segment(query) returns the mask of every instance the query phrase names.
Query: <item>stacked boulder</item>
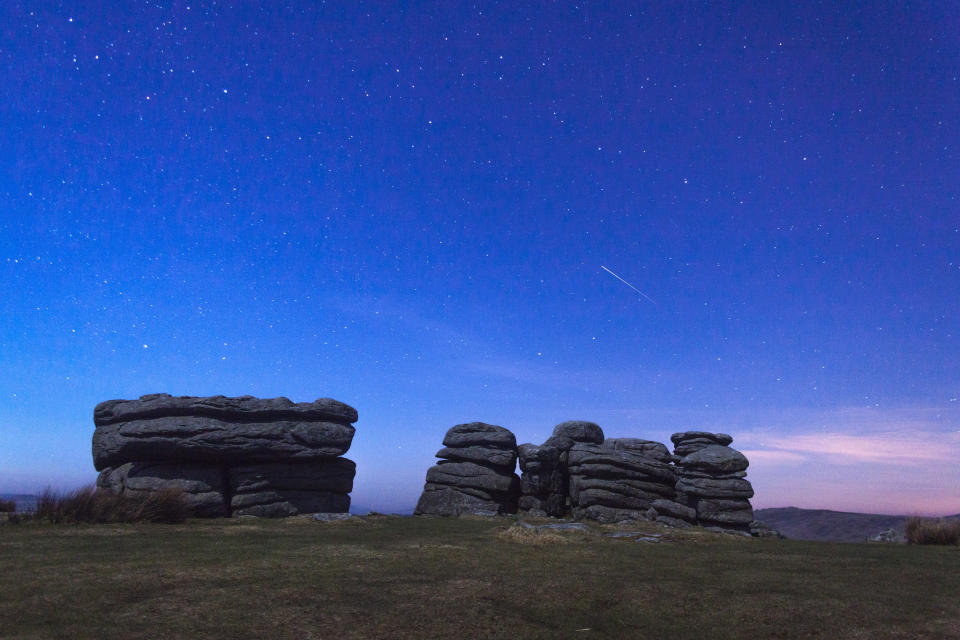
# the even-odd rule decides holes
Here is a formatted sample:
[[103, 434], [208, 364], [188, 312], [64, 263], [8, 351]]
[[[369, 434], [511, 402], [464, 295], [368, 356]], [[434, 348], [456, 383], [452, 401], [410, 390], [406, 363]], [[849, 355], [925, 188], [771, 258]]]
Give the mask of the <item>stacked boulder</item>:
[[151, 394], [135, 400], [112, 400], [98, 404], [94, 411], [93, 460], [99, 475], [97, 487], [117, 493], [134, 494], [172, 488], [183, 490], [188, 505], [199, 518], [244, 515], [276, 517], [316, 512], [348, 512], [356, 464], [342, 456], [349, 449], [355, 430], [352, 425], [358, 418], [355, 408], [325, 397], [311, 403], [294, 403], [286, 398], [261, 399], [253, 397], [173, 397], [167, 394]]
[[470, 514], [483, 515], [498, 515], [516, 512], [520, 488], [520, 478], [514, 473], [517, 461], [517, 446], [514, 434], [504, 427], [478, 422], [455, 425], [445, 435], [442, 448], [435, 455], [442, 460], [428, 470], [424, 490], [415, 509], [417, 515], [457, 516]]
[[608, 522], [645, 517], [653, 502], [659, 499], [671, 499], [674, 495], [675, 474], [670, 464], [674, 458], [663, 444], [646, 440], [630, 438], [606, 439], [599, 425], [585, 421], [567, 421], [556, 426], [552, 436], [542, 446], [527, 444], [520, 446], [520, 464], [523, 475], [521, 487], [520, 509], [534, 515], [564, 516], [570, 513], [576, 518], [585, 518]]
[[728, 434], [693, 431], [676, 433], [671, 436], [677, 461], [678, 477], [673, 505], [653, 505], [661, 518], [676, 518], [701, 525], [709, 529], [749, 532], [754, 517], [749, 499], [755, 495], [751, 484], [745, 477], [749, 462], [745, 456], [729, 446], [733, 439]]
[[605, 436], [598, 424], [585, 421], [566, 421], [555, 426], [551, 437], [541, 445], [524, 444], [519, 447], [519, 461], [522, 474], [519, 509], [532, 515], [560, 517], [567, 515], [570, 509], [569, 480], [569, 461], [570, 451], [576, 444], [594, 444], [603, 442]]
[[[495, 515], [521, 511], [530, 515], [587, 519], [603, 522], [650, 519], [675, 527], [703, 526], [707, 529], [770, 536], [770, 532], [754, 520], [750, 499], [754, 495], [750, 482], [745, 479], [748, 462], [744, 455], [730, 447], [731, 435], [695, 431], [672, 434], [673, 454], [662, 443], [636, 438], [606, 439], [600, 425], [585, 421], [567, 421], [556, 426], [551, 437], [541, 445], [523, 444], [516, 448], [514, 435], [504, 428], [482, 423], [461, 424], [449, 430], [437, 455], [442, 460], [428, 471], [424, 490], [416, 509], [415, 514], [446, 515], [476, 514]], [[522, 476], [519, 481], [513, 470], [518, 458]]]

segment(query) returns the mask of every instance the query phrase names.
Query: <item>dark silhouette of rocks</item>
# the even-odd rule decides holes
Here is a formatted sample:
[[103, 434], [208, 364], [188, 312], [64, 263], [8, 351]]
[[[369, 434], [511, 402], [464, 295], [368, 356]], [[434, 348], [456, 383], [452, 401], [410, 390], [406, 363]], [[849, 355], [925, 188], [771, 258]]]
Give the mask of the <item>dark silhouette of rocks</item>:
[[428, 470], [424, 490], [415, 510], [416, 515], [457, 516], [467, 514], [496, 515], [516, 512], [521, 480], [514, 472], [517, 459], [516, 439], [512, 432], [502, 427], [479, 422], [454, 425], [443, 439], [444, 448], [435, 455], [443, 459]]
[[101, 403], [94, 410], [93, 460], [100, 473], [98, 487], [120, 493], [154, 492], [164, 488], [180, 488], [196, 517], [235, 515], [284, 516], [315, 512], [347, 512], [356, 468], [352, 461], [339, 457], [349, 449], [355, 430], [351, 423], [357, 420], [356, 409], [326, 397], [311, 403], [294, 403], [286, 398], [261, 399], [253, 397], [175, 397], [165, 394], [151, 394], [135, 400], [113, 400]]

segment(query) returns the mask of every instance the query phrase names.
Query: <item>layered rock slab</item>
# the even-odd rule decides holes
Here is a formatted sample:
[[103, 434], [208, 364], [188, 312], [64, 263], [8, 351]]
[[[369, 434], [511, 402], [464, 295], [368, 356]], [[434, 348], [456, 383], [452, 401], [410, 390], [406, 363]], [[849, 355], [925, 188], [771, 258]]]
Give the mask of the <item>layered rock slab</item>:
[[503, 427], [480, 422], [473, 422], [453, 426], [446, 434], [443, 440], [444, 447], [436, 455], [442, 459], [427, 472], [424, 490], [415, 509], [417, 515], [457, 516], [466, 514], [495, 515], [516, 512], [520, 488], [520, 478], [514, 473], [517, 457], [517, 446], [514, 434]]
[[356, 417], [356, 409], [325, 397], [313, 403], [293, 403], [285, 398], [262, 400], [250, 397], [228, 398], [221, 396], [206, 398], [169, 396], [165, 394], [153, 394], [133, 401], [115, 400], [99, 404], [94, 411], [93, 459], [98, 470], [132, 461], [219, 463], [298, 462], [332, 459], [344, 454], [350, 447], [355, 430], [348, 420]]

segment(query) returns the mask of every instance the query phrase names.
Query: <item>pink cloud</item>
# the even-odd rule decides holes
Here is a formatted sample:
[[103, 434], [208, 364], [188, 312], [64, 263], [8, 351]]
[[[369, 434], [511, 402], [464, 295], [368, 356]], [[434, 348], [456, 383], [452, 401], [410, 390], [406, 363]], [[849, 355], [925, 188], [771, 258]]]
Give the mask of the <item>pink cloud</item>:
[[768, 437], [762, 442], [764, 446], [781, 453], [833, 456], [835, 463], [848, 463], [867, 462], [906, 465], [935, 461], [948, 461], [960, 459], [960, 443], [957, 438], [934, 433], [922, 432], [907, 433], [899, 432], [862, 435], [835, 433], [800, 434]]

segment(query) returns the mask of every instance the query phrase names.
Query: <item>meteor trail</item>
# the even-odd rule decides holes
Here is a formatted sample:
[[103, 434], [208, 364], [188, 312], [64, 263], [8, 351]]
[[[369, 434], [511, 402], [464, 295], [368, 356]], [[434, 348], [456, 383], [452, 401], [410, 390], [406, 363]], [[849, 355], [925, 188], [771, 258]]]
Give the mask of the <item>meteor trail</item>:
[[639, 294], [644, 298], [652, 303], [656, 306], [658, 306], [654, 300], [621, 277], [609, 269], [602, 265], [599, 266], [606, 271], [611, 275], [619, 280], [635, 291]]

